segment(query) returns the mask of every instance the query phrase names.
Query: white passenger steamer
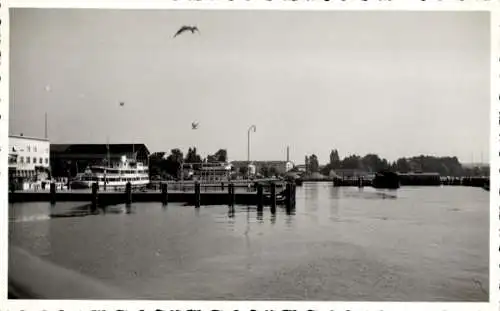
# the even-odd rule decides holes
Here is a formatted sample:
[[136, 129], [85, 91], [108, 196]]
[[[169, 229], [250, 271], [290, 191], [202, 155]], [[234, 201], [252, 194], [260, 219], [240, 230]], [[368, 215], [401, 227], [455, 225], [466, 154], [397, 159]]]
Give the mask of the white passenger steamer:
[[104, 189], [105, 186], [107, 190], [121, 190], [125, 189], [127, 183], [130, 182], [133, 188], [145, 188], [149, 183], [149, 169], [141, 163], [127, 160], [125, 156], [123, 156], [119, 164], [108, 166], [91, 166], [86, 169], [84, 173], [78, 174], [71, 184], [72, 189], [91, 188], [93, 183], [97, 182], [99, 186], [99, 189]]

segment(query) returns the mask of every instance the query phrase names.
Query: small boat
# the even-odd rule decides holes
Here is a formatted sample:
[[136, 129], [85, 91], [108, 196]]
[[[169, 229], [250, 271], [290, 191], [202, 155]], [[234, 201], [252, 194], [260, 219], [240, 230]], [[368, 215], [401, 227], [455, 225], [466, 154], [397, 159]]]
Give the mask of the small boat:
[[486, 181], [482, 187], [484, 190], [489, 191], [490, 191], [490, 184], [488, 180], [487, 183]]
[[398, 174], [393, 172], [387, 171], [381, 171], [376, 173], [374, 178], [372, 182], [372, 186], [375, 188], [380, 189], [398, 189], [400, 186], [399, 178]]

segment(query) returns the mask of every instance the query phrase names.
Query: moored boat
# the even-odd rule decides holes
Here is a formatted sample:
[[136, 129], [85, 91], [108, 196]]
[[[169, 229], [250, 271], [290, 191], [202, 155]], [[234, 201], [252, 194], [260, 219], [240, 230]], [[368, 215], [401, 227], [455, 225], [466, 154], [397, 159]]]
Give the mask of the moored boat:
[[400, 187], [400, 183], [398, 174], [388, 171], [381, 171], [376, 173], [374, 178], [372, 182], [372, 186], [375, 188], [382, 189], [397, 189]]
[[122, 157], [122, 161], [118, 165], [102, 166], [91, 166], [86, 169], [84, 173], [78, 174], [75, 179], [71, 182], [71, 188], [78, 189], [87, 188], [91, 188], [92, 184], [97, 182], [100, 189], [117, 190], [123, 190], [128, 182], [130, 182], [133, 188], [145, 188], [149, 183], [149, 169], [140, 162], [129, 161], [124, 157]]

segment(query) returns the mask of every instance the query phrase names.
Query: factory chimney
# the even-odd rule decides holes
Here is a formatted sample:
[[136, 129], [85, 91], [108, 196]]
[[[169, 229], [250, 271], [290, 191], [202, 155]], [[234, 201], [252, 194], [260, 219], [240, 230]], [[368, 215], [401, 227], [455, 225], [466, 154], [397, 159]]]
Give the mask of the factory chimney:
[[287, 146], [286, 153], [286, 161], [289, 162], [290, 161], [289, 156], [289, 146]]

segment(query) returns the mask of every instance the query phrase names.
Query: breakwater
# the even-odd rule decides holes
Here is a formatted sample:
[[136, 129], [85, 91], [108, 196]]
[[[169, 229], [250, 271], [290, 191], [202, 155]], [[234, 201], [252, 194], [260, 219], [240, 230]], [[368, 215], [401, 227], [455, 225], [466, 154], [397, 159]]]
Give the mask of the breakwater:
[[[437, 174], [419, 174], [417, 173], [409, 174], [397, 173], [401, 187], [402, 186], [459, 186], [482, 187], [489, 184], [490, 177], [442, 177]], [[333, 183], [336, 187], [349, 186], [347, 187], [360, 186], [364, 187], [367, 186], [373, 186], [373, 177], [340, 177], [332, 178], [334, 177], [324, 178], [310, 178], [306, 177], [300, 178], [298, 183], [299, 185], [303, 182], [324, 182]]]

